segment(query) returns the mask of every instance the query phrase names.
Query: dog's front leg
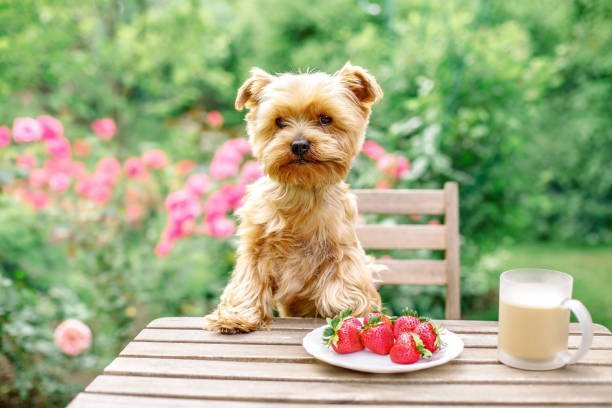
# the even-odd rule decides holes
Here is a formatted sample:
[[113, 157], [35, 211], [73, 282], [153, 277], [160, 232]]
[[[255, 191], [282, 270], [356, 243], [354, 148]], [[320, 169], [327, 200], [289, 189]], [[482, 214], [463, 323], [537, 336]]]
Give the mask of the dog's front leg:
[[365, 262], [364, 256], [355, 251], [354, 253], [348, 252], [340, 259], [328, 264], [322, 274], [326, 282], [318, 287], [322, 288], [316, 296], [317, 310], [320, 315], [326, 317], [333, 316], [346, 309], [351, 309], [354, 316], [363, 316], [374, 308], [380, 308], [381, 304], [380, 296], [373, 284], [371, 270]]
[[226, 287], [221, 297], [220, 302], [215, 311], [204, 317], [205, 324], [204, 328], [211, 331], [215, 331], [224, 334], [230, 334], [253, 331], [268, 323], [273, 318], [273, 306], [271, 284], [258, 271], [256, 262], [245, 255], [240, 255], [230, 281]]

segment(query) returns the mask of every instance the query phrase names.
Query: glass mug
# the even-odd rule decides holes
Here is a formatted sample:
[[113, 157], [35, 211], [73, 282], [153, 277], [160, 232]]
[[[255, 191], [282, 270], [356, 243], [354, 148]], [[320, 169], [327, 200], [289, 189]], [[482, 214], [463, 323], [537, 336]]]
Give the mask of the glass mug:
[[[542, 269], [516, 269], [501, 273], [500, 279], [498, 353], [499, 361], [509, 366], [529, 370], [551, 370], [576, 362], [588, 352], [593, 339], [592, 320], [588, 311], [580, 301], [571, 299], [573, 278], [565, 273]], [[577, 351], [572, 354], [568, 351], [569, 321], [570, 309], [577, 318], [582, 332], [581, 343]]]

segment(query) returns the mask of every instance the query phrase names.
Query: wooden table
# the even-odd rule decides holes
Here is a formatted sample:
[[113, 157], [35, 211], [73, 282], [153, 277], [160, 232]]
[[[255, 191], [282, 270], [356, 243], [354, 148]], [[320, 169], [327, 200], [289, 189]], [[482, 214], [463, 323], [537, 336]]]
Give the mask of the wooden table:
[[[612, 405], [612, 336], [606, 327], [596, 324], [593, 348], [580, 363], [563, 369], [545, 372], [531, 372], [509, 368], [496, 361], [497, 322], [477, 321], [441, 321], [443, 325], [460, 336], [465, 343], [465, 350], [457, 359], [445, 365], [412, 373], [388, 375], [359, 373], [335, 367], [316, 361], [301, 346], [302, 337], [310, 330], [324, 323], [321, 319], [284, 318], [276, 320], [271, 330], [231, 336], [217, 335], [200, 329], [202, 318], [170, 317], [152, 321], [87, 388], [72, 401], [70, 407], [238, 407], [311, 407], [321, 405], [332, 407], [356, 405], [393, 407], [411, 405], [444, 406], [489, 406]], [[579, 340], [577, 325], [571, 325], [570, 345], [576, 347]]]

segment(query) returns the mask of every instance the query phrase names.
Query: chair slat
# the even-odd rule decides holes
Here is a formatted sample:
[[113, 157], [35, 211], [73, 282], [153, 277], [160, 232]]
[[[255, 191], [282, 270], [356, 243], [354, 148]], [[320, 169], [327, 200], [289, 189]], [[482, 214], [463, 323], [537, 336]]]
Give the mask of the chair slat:
[[446, 227], [441, 225], [357, 225], [357, 234], [363, 248], [368, 249], [437, 249], [441, 250], [446, 248]]
[[444, 285], [447, 283], [446, 269], [446, 261], [442, 260], [408, 260], [386, 259], [380, 259], [375, 262], [381, 264], [388, 266], [388, 270], [380, 273], [380, 278], [384, 284], [402, 284], [425, 285], [433, 284]]
[[359, 213], [387, 214], [428, 214], [433, 215], [445, 213], [445, 199], [443, 190], [358, 190], [351, 190], [357, 196]]

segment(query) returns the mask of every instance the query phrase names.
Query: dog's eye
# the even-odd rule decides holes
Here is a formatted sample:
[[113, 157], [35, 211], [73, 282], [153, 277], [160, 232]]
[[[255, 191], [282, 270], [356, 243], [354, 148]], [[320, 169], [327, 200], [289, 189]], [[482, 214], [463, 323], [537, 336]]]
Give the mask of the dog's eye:
[[327, 115], [321, 114], [318, 119], [320, 125], [323, 126], [327, 126], [331, 124], [332, 123], [332, 119], [331, 117]]
[[283, 119], [279, 117], [275, 119], [275, 123], [277, 127], [281, 129], [286, 127], [287, 125]]

